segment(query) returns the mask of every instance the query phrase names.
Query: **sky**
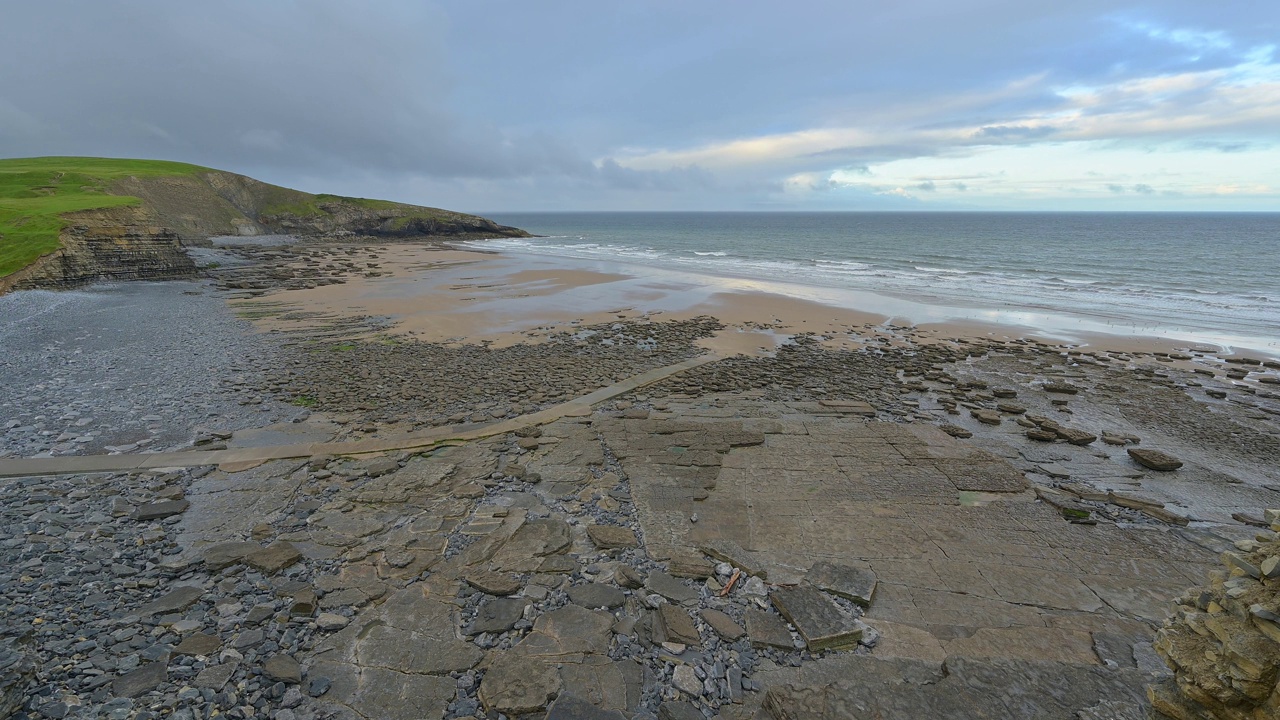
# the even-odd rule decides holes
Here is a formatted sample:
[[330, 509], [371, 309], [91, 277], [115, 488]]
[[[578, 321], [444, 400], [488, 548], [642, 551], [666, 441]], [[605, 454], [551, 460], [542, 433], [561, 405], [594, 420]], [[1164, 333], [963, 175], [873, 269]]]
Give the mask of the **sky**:
[[1131, 210], [1280, 211], [1280, 3], [1273, 0], [1073, 0], [912, 0], [635, 2], [329, 1], [44, 0], [6, 3], [0, 28], [0, 156], [81, 155], [170, 159], [202, 164], [309, 191], [382, 198], [475, 212], [581, 210]]

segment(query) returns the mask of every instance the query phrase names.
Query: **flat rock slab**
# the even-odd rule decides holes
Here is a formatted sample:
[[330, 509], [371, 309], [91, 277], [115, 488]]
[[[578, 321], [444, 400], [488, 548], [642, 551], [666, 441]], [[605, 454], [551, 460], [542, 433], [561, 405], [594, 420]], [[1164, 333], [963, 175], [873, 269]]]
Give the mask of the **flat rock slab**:
[[731, 540], [723, 539], [716, 539], [699, 545], [699, 549], [707, 555], [719, 561], [728, 563], [732, 566], [741, 570], [748, 575], [758, 576], [763, 580], [768, 580], [765, 561], [759, 558], [756, 553], [747, 550]]
[[703, 609], [700, 613], [702, 618], [720, 637], [729, 642], [734, 642], [747, 633], [731, 616], [721, 611], [712, 609]]
[[191, 504], [186, 500], [173, 500], [157, 503], [144, 504], [138, 507], [133, 514], [134, 519], [140, 521], [147, 521], [166, 518], [186, 511]]
[[779, 617], [755, 608], [747, 608], [744, 618], [747, 632], [753, 646], [758, 647], [773, 647], [791, 651], [795, 649], [790, 631]]
[[263, 665], [264, 674], [272, 680], [294, 684], [301, 683], [302, 673], [299, 663], [291, 656], [284, 654], [278, 654], [269, 658]]
[[167, 667], [165, 663], [156, 662], [142, 666], [114, 680], [112, 686], [113, 694], [120, 697], [136, 698], [154, 689], [167, 680]]
[[265, 573], [272, 574], [290, 566], [302, 559], [302, 554], [291, 543], [284, 541], [278, 541], [265, 548], [261, 548], [246, 555], [244, 561], [249, 565]]
[[865, 608], [870, 607], [877, 582], [876, 576], [872, 570], [824, 562], [819, 562], [812, 566], [805, 578], [810, 585], [819, 589], [845, 598]]
[[511, 715], [518, 715], [536, 712], [545, 709], [561, 688], [560, 675], [555, 666], [537, 659], [508, 652], [498, 656], [489, 667], [478, 691], [478, 697], [486, 710]]
[[613, 609], [621, 606], [625, 600], [625, 595], [620, 589], [601, 583], [589, 583], [568, 588], [567, 593], [571, 602], [589, 608], [604, 608]]
[[474, 570], [467, 573], [463, 576], [463, 580], [474, 588], [486, 594], [498, 596], [510, 596], [520, 590], [522, 584], [519, 578], [502, 573], [482, 570]]
[[227, 662], [222, 664], [207, 666], [194, 678], [193, 685], [197, 688], [207, 688], [219, 693], [238, 668], [238, 662]]
[[221, 646], [221, 640], [218, 636], [196, 633], [184, 639], [173, 651], [175, 655], [208, 656], [213, 655]]
[[243, 561], [248, 554], [260, 550], [261, 546], [255, 543], [234, 541], [215, 544], [206, 548], [203, 553], [203, 560], [207, 569], [213, 571], [222, 569]]
[[811, 651], [836, 648], [849, 648], [857, 645], [862, 636], [862, 625], [848, 615], [826, 595], [813, 587], [799, 586], [775, 590], [771, 595], [772, 603], [788, 621], [796, 627]]
[[676, 603], [682, 603], [695, 600], [699, 597], [699, 592], [673, 577], [665, 573], [659, 572], [651, 572], [646, 582], [646, 588]]
[[138, 612], [142, 615], [148, 615], [175, 612], [188, 608], [201, 598], [205, 592], [202, 588], [191, 586], [181, 586], [161, 597], [142, 606]]
[[[439, 675], [466, 671], [480, 662], [485, 654], [475, 644], [452, 637], [442, 639], [428, 636], [421, 633], [390, 626], [379, 626], [370, 631], [368, 635], [359, 641], [357, 652], [360, 663], [366, 666], [374, 666], [398, 672]], [[432, 628], [430, 621], [425, 621], [423, 630], [441, 631], [440, 627]], [[446, 631], [452, 635], [452, 627]]]
[[675, 605], [663, 604], [658, 609], [658, 616], [667, 640], [693, 646], [701, 646], [701, 638], [696, 626], [687, 611]]
[[587, 534], [596, 547], [602, 549], [625, 549], [638, 547], [639, 543], [634, 531], [629, 528], [617, 526], [596, 524], [587, 526]]
[[715, 566], [700, 556], [682, 555], [675, 555], [668, 560], [669, 573], [676, 577], [704, 580], [713, 575]]
[[617, 710], [603, 709], [576, 695], [566, 692], [562, 692], [549, 709], [545, 720], [626, 720], [626, 716]]
[[1140, 448], [1130, 448], [1126, 451], [1131, 458], [1146, 468], [1158, 471], [1173, 471], [1183, 466], [1182, 462], [1169, 454], [1156, 450]]
[[493, 633], [499, 633], [511, 630], [522, 617], [528, 601], [523, 599], [509, 598], [495, 598], [486, 601], [479, 606], [476, 617], [468, 629], [468, 634]]

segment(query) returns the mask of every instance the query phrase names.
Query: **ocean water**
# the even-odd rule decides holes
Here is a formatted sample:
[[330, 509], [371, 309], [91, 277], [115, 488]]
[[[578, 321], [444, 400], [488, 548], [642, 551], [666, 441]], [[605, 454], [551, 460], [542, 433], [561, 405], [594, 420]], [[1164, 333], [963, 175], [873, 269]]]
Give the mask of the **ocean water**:
[[544, 237], [483, 241], [485, 247], [511, 253], [561, 257], [819, 287], [861, 291], [938, 306], [1028, 311], [1091, 320], [1094, 327], [1181, 337], [1272, 350], [1280, 349], [1280, 213], [633, 213], [496, 213], [493, 218]]

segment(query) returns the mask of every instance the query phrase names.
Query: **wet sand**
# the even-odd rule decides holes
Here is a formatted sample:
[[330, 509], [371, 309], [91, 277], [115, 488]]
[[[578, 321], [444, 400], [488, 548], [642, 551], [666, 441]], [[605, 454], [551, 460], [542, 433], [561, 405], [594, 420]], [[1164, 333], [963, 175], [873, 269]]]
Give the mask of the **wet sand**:
[[431, 342], [480, 342], [496, 347], [541, 340], [552, 334], [615, 321], [679, 320], [712, 315], [729, 327], [702, 345], [719, 353], [767, 354], [796, 334], [813, 333], [831, 347], [860, 347], [871, 337], [890, 336], [915, 343], [1029, 340], [1062, 347], [1100, 351], [1160, 353], [1193, 352], [1261, 358], [1280, 356], [1261, 350], [1143, 334], [1138, 327], [1126, 332], [1122, 324], [1109, 326], [1084, 319], [1051, 318], [1032, 310], [983, 311], [942, 307], [866, 293], [703, 275], [623, 264], [401, 245], [367, 248], [377, 267], [376, 277], [356, 276], [341, 284], [272, 293], [270, 302], [306, 311], [308, 318], [281, 319], [282, 312], [258, 321], [266, 329], [297, 329], [320, 318], [378, 317], [388, 321], [379, 331]]

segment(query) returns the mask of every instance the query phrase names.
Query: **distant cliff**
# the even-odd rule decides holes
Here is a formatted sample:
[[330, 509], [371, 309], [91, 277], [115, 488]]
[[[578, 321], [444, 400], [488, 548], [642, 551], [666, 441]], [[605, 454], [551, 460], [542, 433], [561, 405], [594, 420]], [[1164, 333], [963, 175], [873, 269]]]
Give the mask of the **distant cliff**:
[[308, 239], [377, 242], [432, 239], [469, 239], [529, 236], [526, 232], [473, 215], [386, 201], [311, 194], [265, 183], [240, 175], [186, 164], [157, 161], [51, 157], [0, 161], [0, 293], [21, 288], [70, 286], [101, 279], [153, 279], [191, 275], [196, 269], [182, 246], [207, 245], [211, 237], [226, 235], [290, 234]]

